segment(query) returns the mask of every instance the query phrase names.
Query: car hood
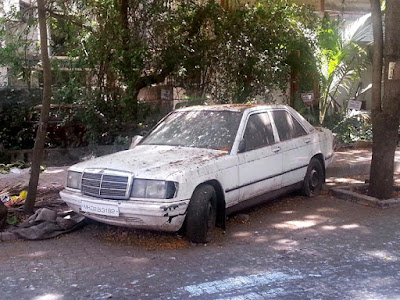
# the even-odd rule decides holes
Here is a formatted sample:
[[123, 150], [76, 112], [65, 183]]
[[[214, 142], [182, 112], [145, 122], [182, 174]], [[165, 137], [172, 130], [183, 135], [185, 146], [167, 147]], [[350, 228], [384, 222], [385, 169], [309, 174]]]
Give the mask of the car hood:
[[213, 163], [214, 159], [225, 156], [229, 152], [209, 149], [183, 147], [169, 146], [139, 145], [132, 149], [123, 151], [82, 162], [75, 165], [71, 166], [69, 170], [81, 172], [85, 169], [90, 168], [109, 169], [132, 172], [135, 177], [159, 179], [165, 179], [172, 174], [180, 171], [184, 171], [190, 168], [196, 168], [208, 163]]

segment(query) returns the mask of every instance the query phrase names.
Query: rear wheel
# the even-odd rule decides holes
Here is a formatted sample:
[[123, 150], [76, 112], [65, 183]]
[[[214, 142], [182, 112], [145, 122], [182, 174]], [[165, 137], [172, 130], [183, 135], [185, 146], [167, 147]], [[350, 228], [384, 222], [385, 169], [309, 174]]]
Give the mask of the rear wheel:
[[214, 189], [211, 185], [205, 184], [198, 187], [194, 192], [190, 201], [186, 218], [186, 235], [189, 240], [195, 243], [208, 243], [212, 238], [216, 223], [216, 193]]
[[325, 181], [323, 168], [319, 160], [315, 158], [312, 158], [308, 166], [306, 175], [304, 179], [303, 187], [303, 191], [305, 195], [309, 197], [313, 197], [317, 196], [321, 193], [322, 187]]

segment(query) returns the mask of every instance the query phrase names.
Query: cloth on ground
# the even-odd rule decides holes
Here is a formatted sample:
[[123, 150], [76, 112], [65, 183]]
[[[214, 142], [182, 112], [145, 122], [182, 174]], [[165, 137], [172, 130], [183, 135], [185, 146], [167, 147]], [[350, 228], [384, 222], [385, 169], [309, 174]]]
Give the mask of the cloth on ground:
[[74, 213], [74, 212], [63, 213], [63, 218], [57, 212], [47, 208], [39, 209], [31, 216], [26, 220], [15, 230], [13, 232], [24, 239], [33, 240], [49, 239], [58, 236], [58, 235], [72, 231], [84, 225], [84, 221], [85, 217]]

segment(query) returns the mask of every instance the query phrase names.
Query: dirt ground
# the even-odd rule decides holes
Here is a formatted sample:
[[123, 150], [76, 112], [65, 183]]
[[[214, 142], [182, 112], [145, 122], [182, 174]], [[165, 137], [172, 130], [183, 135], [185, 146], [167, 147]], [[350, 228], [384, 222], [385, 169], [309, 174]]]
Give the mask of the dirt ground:
[[[369, 175], [329, 177], [321, 196], [312, 199], [293, 194], [229, 217], [226, 230], [219, 229], [213, 241], [205, 245], [192, 244], [178, 234], [146, 231], [110, 226], [91, 221], [83, 229], [52, 239], [40, 241], [14, 241], [1, 244], [0, 259], [0, 299], [139, 299], [253, 299], [399, 299], [400, 263], [399, 249], [400, 245], [400, 208], [384, 210], [365, 206], [337, 199], [327, 194], [330, 186], [365, 182]], [[58, 189], [64, 185], [67, 167], [59, 168], [49, 168], [41, 174], [39, 189], [54, 202], [58, 196]], [[26, 170], [19, 174], [0, 175], [0, 192], [17, 184], [21, 187], [29, 182], [29, 174]], [[369, 151], [346, 151], [337, 155], [336, 164], [352, 162], [355, 166], [368, 161]]]
[[108, 226], [94, 222], [77, 231], [52, 239], [40, 241], [19, 241], [1, 243], [0, 255], [0, 290], [2, 299], [50, 299], [54, 300], [73, 299], [161, 299], [195, 299], [208, 300], [249, 299], [253, 300], [274, 299], [399, 299], [400, 255], [399, 208], [385, 210], [368, 207], [345, 201], [324, 194], [312, 199], [294, 195], [273, 201], [230, 218], [225, 231], [218, 231], [214, 240], [208, 244], [192, 244], [178, 234], [144, 231]]
[[[48, 187], [57, 186], [64, 186], [66, 180], [66, 176], [68, 167], [49, 167], [41, 173], [39, 181], [39, 186], [44, 186]], [[19, 173], [0, 174], [0, 192], [7, 188], [17, 185], [17, 184], [23, 186], [28, 186], [29, 180], [29, 169], [23, 169], [16, 171]]]

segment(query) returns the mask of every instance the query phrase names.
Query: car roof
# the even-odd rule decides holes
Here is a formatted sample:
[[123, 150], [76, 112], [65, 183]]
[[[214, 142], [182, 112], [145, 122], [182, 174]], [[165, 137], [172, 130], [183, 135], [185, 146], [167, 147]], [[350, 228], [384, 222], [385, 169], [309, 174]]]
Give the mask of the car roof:
[[222, 104], [220, 105], [212, 105], [194, 106], [178, 109], [175, 111], [224, 111], [241, 112], [245, 112], [249, 113], [253, 112], [269, 110], [276, 109], [286, 109], [292, 113], [292, 115], [296, 116], [298, 120], [300, 120], [307, 129], [308, 133], [314, 131], [315, 129], [306, 119], [293, 108], [289, 106], [285, 105], [277, 104]]
[[250, 111], [263, 109], [282, 108], [291, 108], [285, 105], [267, 104], [222, 104], [220, 105], [210, 105], [194, 106], [177, 109], [176, 111], [231, 111], [242, 112], [246, 110], [252, 110]]

